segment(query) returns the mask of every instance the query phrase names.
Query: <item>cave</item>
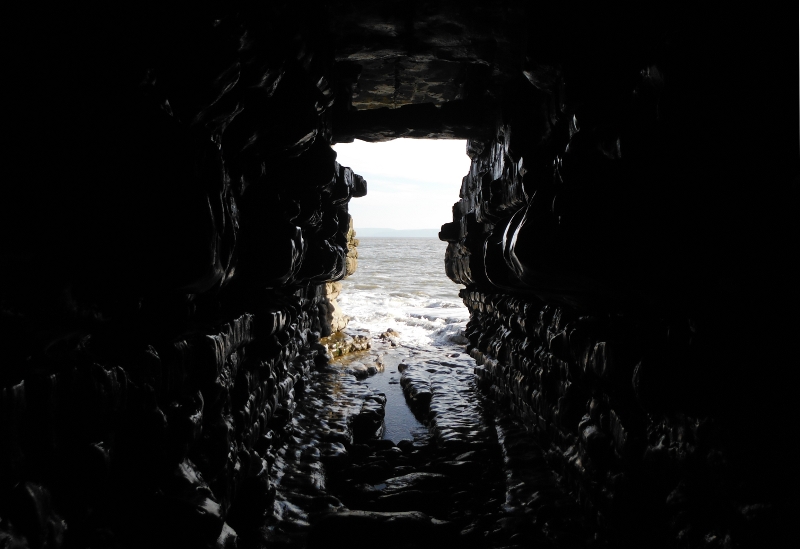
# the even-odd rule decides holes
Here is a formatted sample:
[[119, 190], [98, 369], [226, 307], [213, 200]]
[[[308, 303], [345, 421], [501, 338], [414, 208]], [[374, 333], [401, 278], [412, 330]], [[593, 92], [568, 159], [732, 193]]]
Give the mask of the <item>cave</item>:
[[[7, 9], [7, 124], [0, 303], [0, 547], [19, 548], [360, 546], [413, 547], [774, 547], [787, 539], [795, 483], [792, 434], [796, 229], [792, 195], [799, 182], [797, 33], [778, 28], [798, 10], [764, 6], [526, 2], [520, 0], [265, 2], [243, 0], [181, 6], [152, 2], [75, 6], [20, 5]], [[448, 245], [442, 270], [458, 285], [471, 317], [463, 334], [476, 390], [467, 398], [496, 416], [498, 495], [480, 492], [482, 463], [465, 452], [439, 464], [471, 487], [446, 498], [418, 489], [436, 505], [424, 511], [401, 489], [390, 507], [344, 509], [333, 494], [305, 499], [314, 517], [297, 536], [269, 537], [268, 521], [275, 508], [275, 461], [304, 436], [298, 410], [314, 399], [313, 375], [330, 367], [337, 283], [356, 269], [356, 249], [348, 203], [369, 191], [357, 167], [339, 165], [331, 144], [400, 138], [465, 140], [471, 166], [438, 237]], [[297, 456], [304, 463], [327, 463], [329, 479], [357, 459], [418, 454], [422, 447], [371, 439], [359, 444], [347, 435]], [[437, 510], [468, 496], [476, 510], [451, 520]], [[382, 403], [375, 397], [361, 407], [368, 426]]]

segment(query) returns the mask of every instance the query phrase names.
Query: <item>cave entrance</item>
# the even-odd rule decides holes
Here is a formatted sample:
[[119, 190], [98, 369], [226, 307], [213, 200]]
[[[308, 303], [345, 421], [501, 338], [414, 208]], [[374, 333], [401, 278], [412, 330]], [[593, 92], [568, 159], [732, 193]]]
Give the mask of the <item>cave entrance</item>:
[[[357, 140], [351, 143], [340, 143], [333, 145], [339, 164], [350, 167], [368, 181], [368, 195], [350, 203], [349, 208], [357, 230], [362, 230], [361, 236], [386, 236], [395, 231], [404, 231], [403, 236], [426, 236], [435, 237], [441, 224], [452, 221], [451, 205], [457, 200], [462, 178], [470, 169], [470, 160], [466, 153], [466, 141], [461, 140], [402, 139], [373, 143]], [[382, 229], [378, 234], [372, 229]]]
[[444, 266], [444, 256], [447, 244], [438, 239], [439, 227], [452, 219], [452, 205], [458, 198], [462, 178], [470, 169], [470, 159], [466, 153], [466, 141], [451, 140], [397, 139], [378, 143], [358, 141], [333, 145], [339, 163], [352, 169], [367, 180], [368, 192], [366, 196], [350, 202], [349, 209], [358, 241], [359, 261], [355, 274], [344, 281], [341, 302], [345, 313], [352, 318], [352, 327], [382, 332], [390, 328], [406, 334], [402, 341], [418, 344], [426, 343], [433, 330], [453, 315], [434, 314], [434, 309], [454, 309], [461, 306], [458, 294], [459, 287], [446, 277]]
[[452, 204], [458, 200], [462, 178], [471, 168], [465, 141], [450, 140], [397, 139], [392, 141], [373, 143], [359, 141], [334, 145], [338, 163], [351, 168], [367, 180], [368, 194], [349, 203], [358, 245], [358, 266], [354, 274], [343, 281], [338, 301], [344, 315], [349, 317], [348, 332], [374, 336], [381, 334], [399, 354], [394, 363], [388, 362], [382, 375], [372, 376], [366, 382], [387, 395], [386, 438], [398, 440], [409, 437], [409, 431], [418, 425], [408, 409], [398, 384], [399, 374], [397, 367], [402, 358], [416, 352], [431, 352], [438, 347], [447, 355], [459, 352], [454, 346], [464, 342], [462, 333], [469, 315], [458, 294], [461, 287], [445, 275], [444, 260], [447, 243], [438, 239], [439, 227], [452, 219]]

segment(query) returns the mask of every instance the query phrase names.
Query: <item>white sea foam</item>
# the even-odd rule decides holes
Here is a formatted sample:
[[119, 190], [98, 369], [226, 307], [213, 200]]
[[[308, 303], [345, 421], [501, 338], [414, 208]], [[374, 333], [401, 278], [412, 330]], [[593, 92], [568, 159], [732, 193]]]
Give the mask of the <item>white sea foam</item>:
[[400, 333], [399, 343], [413, 346], [440, 345], [460, 345], [466, 342], [462, 334], [469, 315], [458, 294], [460, 287], [446, 277], [444, 269], [444, 254], [447, 244], [434, 239], [421, 238], [405, 239], [360, 238], [358, 269], [355, 274], [343, 282], [343, 290], [338, 300], [345, 314], [350, 317], [349, 329], [368, 329], [374, 336], [390, 328]]
[[459, 300], [459, 303], [455, 303], [442, 301], [433, 301], [424, 306], [427, 308], [464, 308], [463, 304]]

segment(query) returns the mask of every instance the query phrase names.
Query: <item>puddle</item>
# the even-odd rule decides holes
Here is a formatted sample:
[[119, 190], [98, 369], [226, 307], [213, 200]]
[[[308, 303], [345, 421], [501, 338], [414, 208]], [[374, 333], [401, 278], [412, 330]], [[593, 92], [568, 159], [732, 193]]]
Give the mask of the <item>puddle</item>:
[[414, 415], [406, 402], [400, 382], [400, 373], [397, 369], [397, 365], [408, 355], [401, 352], [389, 352], [381, 358], [384, 365], [384, 370], [363, 381], [364, 384], [377, 391], [384, 393], [387, 399], [386, 408], [384, 439], [391, 440], [396, 443], [401, 440], [414, 438], [414, 432], [425, 427]]

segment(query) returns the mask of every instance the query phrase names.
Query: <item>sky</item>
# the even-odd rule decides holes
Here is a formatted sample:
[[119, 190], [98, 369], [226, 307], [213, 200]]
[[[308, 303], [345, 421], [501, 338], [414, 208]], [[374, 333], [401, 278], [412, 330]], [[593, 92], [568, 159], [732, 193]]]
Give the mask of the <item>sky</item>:
[[470, 160], [466, 153], [466, 141], [457, 140], [396, 139], [388, 142], [370, 143], [357, 140], [352, 143], [334, 144], [338, 162], [366, 179], [368, 191], [366, 197], [351, 199], [349, 209], [355, 228], [432, 229], [440, 230], [441, 225], [452, 220], [452, 205], [459, 200], [459, 192], [462, 178], [469, 172]]

